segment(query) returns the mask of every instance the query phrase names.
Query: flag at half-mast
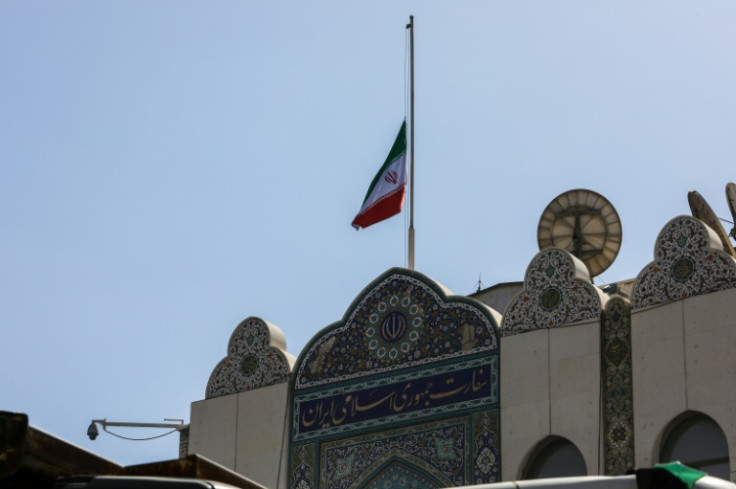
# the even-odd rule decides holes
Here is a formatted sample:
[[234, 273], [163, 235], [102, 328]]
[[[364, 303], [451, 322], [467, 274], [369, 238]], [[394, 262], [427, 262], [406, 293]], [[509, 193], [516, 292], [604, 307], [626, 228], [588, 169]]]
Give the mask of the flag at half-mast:
[[352, 222], [352, 226], [357, 230], [364, 228], [393, 216], [401, 212], [405, 197], [407, 181], [406, 160], [406, 121], [404, 121], [388, 156], [385, 162], [374, 178], [369, 188], [359, 213]]

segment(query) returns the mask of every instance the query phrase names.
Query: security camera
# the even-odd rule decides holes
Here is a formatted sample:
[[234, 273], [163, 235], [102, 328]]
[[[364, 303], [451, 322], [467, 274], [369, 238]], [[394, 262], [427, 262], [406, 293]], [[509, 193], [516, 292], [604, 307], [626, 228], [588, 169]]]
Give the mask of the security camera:
[[97, 438], [99, 434], [98, 429], [95, 423], [93, 421], [88, 428], [87, 433], [88, 437], [93, 441]]

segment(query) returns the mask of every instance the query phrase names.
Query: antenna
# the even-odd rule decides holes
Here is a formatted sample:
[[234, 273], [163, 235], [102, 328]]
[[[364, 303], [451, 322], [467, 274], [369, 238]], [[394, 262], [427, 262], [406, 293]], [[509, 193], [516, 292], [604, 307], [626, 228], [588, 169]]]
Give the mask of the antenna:
[[476, 292], [480, 292], [482, 289], [483, 285], [481, 279], [481, 274], [479, 271], [479, 276], [477, 284], [477, 288]]
[[[696, 191], [690, 191], [688, 194], [688, 201], [693, 217], [701, 220], [715, 232], [721, 243], [724, 251], [730, 255], [736, 258], [736, 253], [719, 219], [705, 199]], [[728, 196], [728, 185], [727, 187], [727, 198]]]
[[[735, 221], [736, 223], [736, 183], [731, 182], [726, 185], [726, 195], [729, 208], [733, 218], [734, 222], [730, 222], [733, 226]], [[736, 225], [731, 230], [729, 234], [730, 237], [736, 240]]]

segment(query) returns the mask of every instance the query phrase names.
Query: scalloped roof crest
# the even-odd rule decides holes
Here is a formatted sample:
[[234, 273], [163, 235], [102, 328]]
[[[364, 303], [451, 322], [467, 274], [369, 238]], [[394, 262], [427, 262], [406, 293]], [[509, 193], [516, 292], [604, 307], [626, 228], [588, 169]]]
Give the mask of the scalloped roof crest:
[[723, 250], [723, 246], [715, 231], [702, 221], [694, 217], [683, 215], [671, 219], [659, 233], [654, 248], [654, 260], [642, 269], [636, 278], [632, 292], [632, 308], [641, 308], [680, 300], [684, 298], [736, 287], [736, 259]]
[[284, 334], [278, 327], [258, 317], [251, 316], [242, 321], [233, 331], [228, 344], [227, 356], [218, 363], [210, 376], [206, 390], [206, 399], [250, 390], [287, 381], [295, 362], [295, 357], [287, 352]]
[[452, 295], [450, 291], [435, 281], [417, 272], [394, 267], [378, 277], [361, 292], [349, 307], [341, 320], [323, 329], [307, 345], [297, 361], [294, 373], [294, 389], [313, 387], [426, 364], [440, 360], [497, 350], [499, 346], [498, 331], [500, 315], [489, 307], [471, 298]]
[[557, 248], [548, 248], [539, 252], [532, 260], [525, 274], [524, 289], [512, 298], [504, 313], [501, 332], [504, 337], [539, 329], [551, 328], [584, 320], [599, 317], [607, 299], [607, 295], [593, 285], [587, 268], [583, 262], [567, 251]]

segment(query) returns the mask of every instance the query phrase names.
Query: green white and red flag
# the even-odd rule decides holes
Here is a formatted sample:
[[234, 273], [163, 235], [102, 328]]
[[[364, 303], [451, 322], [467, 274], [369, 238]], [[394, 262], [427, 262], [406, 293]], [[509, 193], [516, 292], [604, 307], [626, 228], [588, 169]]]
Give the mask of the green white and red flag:
[[402, 209], [406, 192], [407, 179], [406, 162], [406, 122], [404, 121], [388, 156], [386, 160], [372, 181], [359, 212], [353, 221], [352, 226], [357, 230], [364, 228], [398, 214]]

